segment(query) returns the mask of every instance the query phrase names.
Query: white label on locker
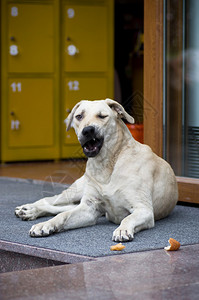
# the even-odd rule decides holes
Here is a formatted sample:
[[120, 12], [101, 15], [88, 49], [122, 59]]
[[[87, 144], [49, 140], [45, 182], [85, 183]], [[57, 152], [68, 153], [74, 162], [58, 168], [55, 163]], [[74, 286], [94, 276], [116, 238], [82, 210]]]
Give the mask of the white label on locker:
[[14, 56], [18, 55], [18, 46], [16, 45], [11, 45], [10, 48], [10, 53], [13, 57]]
[[12, 120], [11, 123], [11, 130], [19, 130], [19, 126], [20, 124], [19, 120]]
[[18, 16], [18, 7], [13, 6], [12, 8], [11, 6], [11, 16], [15, 17]]
[[73, 18], [75, 16], [75, 12], [73, 8], [70, 8], [67, 10], [68, 18]]
[[75, 91], [79, 90], [79, 81], [75, 80], [76, 81], [69, 81], [68, 84], [69, 90], [74, 90]]
[[21, 82], [15, 83], [14, 81], [11, 85], [13, 93], [14, 92], [21, 92]]
[[69, 45], [67, 49], [68, 50], [68, 54], [71, 56], [73, 56], [78, 52], [76, 46], [74, 45]]

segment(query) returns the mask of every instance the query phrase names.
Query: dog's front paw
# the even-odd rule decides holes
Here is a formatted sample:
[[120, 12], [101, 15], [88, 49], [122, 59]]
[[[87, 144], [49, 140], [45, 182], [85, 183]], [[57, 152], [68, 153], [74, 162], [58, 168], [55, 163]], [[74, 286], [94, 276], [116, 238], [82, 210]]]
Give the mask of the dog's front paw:
[[127, 229], [124, 229], [120, 227], [118, 227], [113, 233], [112, 240], [116, 242], [125, 242], [133, 240], [134, 236], [133, 232]]
[[33, 204], [26, 204], [15, 208], [15, 215], [23, 220], [34, 220], [39, 216], [39, 212], [37, 208], [33, 206], [35, 205]]
[[29, 232], [30, 236], [33, 237], [39, 237], [48, 236], [53, 233], [58, 231], [57, 227], [51, 222], [51, 220], [45, 222], [43, 222], [32, 226], [32, 227]]

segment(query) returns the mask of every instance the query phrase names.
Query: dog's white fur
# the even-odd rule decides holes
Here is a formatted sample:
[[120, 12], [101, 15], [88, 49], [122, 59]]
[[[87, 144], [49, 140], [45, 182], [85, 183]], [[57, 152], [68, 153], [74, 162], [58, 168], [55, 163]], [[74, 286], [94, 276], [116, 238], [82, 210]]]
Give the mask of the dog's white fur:
[[[75, 106], [67, 119], [67, 129], [73, 126], [80, 141], [81, 141], [83, 128], [90, 126], [97, 128], [98, 132], [104, 139], [103, 145], [99, 153], [94, 157], [88, 158], [85, 174], [61, 194], [55, 196], [42, 199], [32, 204], [28, 204], [17, 207], [15, 211], [16, 215], [24, 220], [32, 220], [42, 216], [51, 215], [58, 215], [46, 222], [33, 225], [30, 231], [30, 235], [34, 237], [43, 236], [47, 236], [52, 233], [96, 224], [97, 219], [101, 216], [105, 214], [108, 220], [120, 225], [113, 233], [113, 241], [128, 241], [133, 239], [134, 233], [154, 226], [154, 221], [165, 217], [172, 211], [176, 204], [178, 197], [177, 185], [175, 176], [169, 164], [164, 160], [152, 152], [151, 148], [138, 142], [134, 139], [121, 118], [126, 119], [129, 123], [134, 123], [134, 119], [126, 112], [120, 104], [110, 99], [105, 100], [91, 101], [81, 101]], [[77, 119], [75, 116], [83, 116]], [[106, 117], [101, 119], [101, 115]]]

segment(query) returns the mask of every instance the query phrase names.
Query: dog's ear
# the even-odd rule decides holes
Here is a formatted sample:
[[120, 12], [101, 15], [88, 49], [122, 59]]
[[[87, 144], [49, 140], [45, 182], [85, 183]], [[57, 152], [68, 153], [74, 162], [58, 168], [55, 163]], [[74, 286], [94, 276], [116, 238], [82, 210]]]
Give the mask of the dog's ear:
[[71, 125], [73, 120], [74, 114], [77, 109], [80, 105], [82, 101], [79, 102], [74, 106], [72, 110], [68, 116], [64, 121], [66, 125], [66, 131], [67, 131], [72, 127]]
[[118, 102], [111, 99], [107, 98], [105, 101], [106, 104], [112, 109], [117, 112], [117, 114], [119, 117], [124, 119], [131, 124], [134, 124], [135, 122], [134, 118], [127, 113], [121, 104], [118, 103]]

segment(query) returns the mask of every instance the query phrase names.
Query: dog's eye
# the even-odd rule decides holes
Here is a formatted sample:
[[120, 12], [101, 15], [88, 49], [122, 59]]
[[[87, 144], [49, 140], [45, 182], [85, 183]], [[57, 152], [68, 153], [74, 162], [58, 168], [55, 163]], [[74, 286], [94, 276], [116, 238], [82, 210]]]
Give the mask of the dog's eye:
[[98, 118], [103, 119], [104, 119], [109, 116], [107, 115], [103, 115], [100, 114], [99, 113]]
[[76, 115], [75, 118], [79, 121], [81, 121], [83, 117], [80, 113], [79, 115]]

